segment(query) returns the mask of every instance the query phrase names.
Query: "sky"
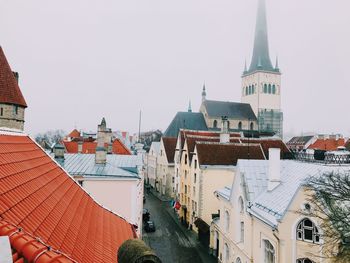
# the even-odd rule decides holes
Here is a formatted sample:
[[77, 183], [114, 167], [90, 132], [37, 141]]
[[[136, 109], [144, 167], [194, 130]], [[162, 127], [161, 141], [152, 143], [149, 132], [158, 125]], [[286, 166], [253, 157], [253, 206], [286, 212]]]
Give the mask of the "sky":
[[[198, 110], [201, 102], [201, 90], [205, 81], [208, 99], [240, 102], [241, 77], [245, 61], [249, 65], [252, 54], [257, 4], [257, 0], [82, 0], [30, 0], [0, 0], [0, 43], [13, 70], [19, 72], [21, 89], [27, 102], [25, 130], [31, 134], [57, 129], [69, 131], [75, 128], [95, 131], [102, 117], [106, 117], [107, 125], [114, 130], [126, 130], [137, 133], [139, 112], [142, 111], [142, 130], [160, 129], [164, 131], [178, 111], [186, 111], [190, 99], [194, 111]], [[350, 92], [349, 68], [350, 64], [350, 0], [266, 0], [271, 61], [278, 56], [282, 77], [282, 109], [284, 113], [284, 130], [286, 134], [305, 134], [309, 132], [326, 133], [340, 133], [350, 137], [350, 123], [347, 118], [347, 109]]]

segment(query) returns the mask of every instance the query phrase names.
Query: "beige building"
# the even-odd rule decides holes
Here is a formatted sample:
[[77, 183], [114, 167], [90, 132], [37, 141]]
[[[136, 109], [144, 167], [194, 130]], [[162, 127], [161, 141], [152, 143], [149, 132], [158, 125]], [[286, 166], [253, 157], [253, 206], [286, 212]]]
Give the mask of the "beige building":
[[159, 152], [160, 144], [160, 142], [152, 142], [149, 152], [146, 155], [146, 167], [145, 182], [150, 185], [152, 186], [150, 187], [156, 188], [157, 166], [157, 160]]
[[169, 197], [175, 197], [175, 190], [174, 185], [175, 181], [174, 158], [175, 151], [177, 140], [176, 138], [171, 138], [163, 137], [161, 140], [157, 158], [157, 167], [156, 180], [158, 185], [157, 190], [163, 195]]
[[323, 258], [322, 250], [327, 242], [322, 237], [319, 219], [307, 215], [314, 209], [308, 200], [307, 191], [302, 185], [308, 176], [315, 176], [327, 172], [331, 172], [335, 170], [342, 172], [350, 172], [350, 166], [328, 166], [321, 164], [299, 162], [291, 160], [279, 160], [279, 149], [270, 149], [270, 157], [269, 161], [259, 160], [239, 160], [236, 174], [233, 181], [232, 187], [226, 187], [215, 192], [216, 196], [220, 203], [220, 209], [219, 216], [212, 221], [211, 230], [210, 248], [218, 258], [220, 262], [238, 263], [242, 262], [271, 263], [307, 263], [330, 262]]

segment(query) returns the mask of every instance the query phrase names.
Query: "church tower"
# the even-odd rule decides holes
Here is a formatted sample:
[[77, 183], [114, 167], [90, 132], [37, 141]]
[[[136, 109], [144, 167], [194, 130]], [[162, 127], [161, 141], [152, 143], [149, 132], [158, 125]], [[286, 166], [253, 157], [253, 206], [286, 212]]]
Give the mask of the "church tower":
[[242, 102], [250, 104], [258, 120], [259, 132], [273, 132], [282, 138], [283, 132], [283, 114], [281, 110], [281, 74], [278, 65], [278, 61], [276, 58], [276, 64], [273, 66], [270, 59], [268, 41], [266, 10], [265, 0], [258, 0], [258, 8], [255, 33], [254, 46], [252, 59], [249, 69], [246, 64], [242, 77]]

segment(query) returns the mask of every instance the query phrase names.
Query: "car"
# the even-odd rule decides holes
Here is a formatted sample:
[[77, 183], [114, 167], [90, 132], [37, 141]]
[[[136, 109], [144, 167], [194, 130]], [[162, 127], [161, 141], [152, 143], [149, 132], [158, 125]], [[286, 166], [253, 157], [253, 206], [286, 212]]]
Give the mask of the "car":
[[144, 228], [145, 231], [148, 232], [155, 232], [156, 230], [155, 225], [153, 221], [150, 220], [146, 222]]
[[144, 208], [143, 211], [143, 215], [142, 216], [143, 222], [146, 222], [150, 220], [150, 214], [148, 210], [149, 209]]

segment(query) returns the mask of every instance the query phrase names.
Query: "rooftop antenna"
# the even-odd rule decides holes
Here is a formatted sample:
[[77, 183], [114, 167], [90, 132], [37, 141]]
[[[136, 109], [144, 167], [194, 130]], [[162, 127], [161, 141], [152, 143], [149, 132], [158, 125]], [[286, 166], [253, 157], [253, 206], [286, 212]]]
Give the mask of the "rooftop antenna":
[[139, 144], [141, 141], [141, 122], [142, 112], [140, 109], [139, 116], [139, 124], [138, 139]]

